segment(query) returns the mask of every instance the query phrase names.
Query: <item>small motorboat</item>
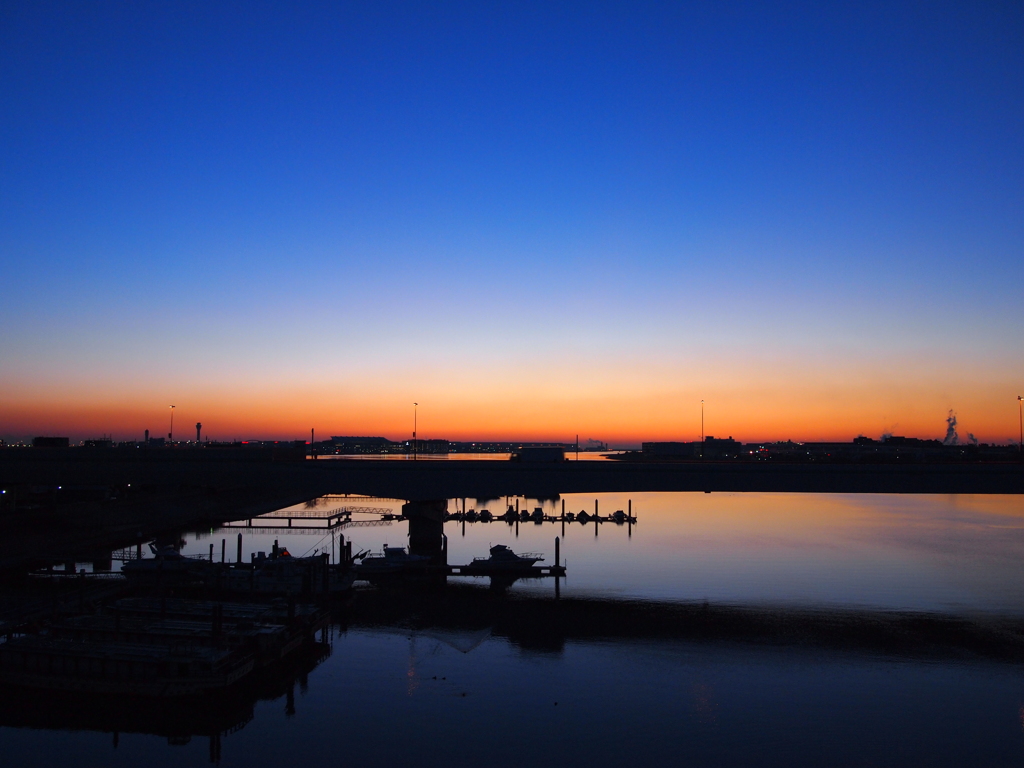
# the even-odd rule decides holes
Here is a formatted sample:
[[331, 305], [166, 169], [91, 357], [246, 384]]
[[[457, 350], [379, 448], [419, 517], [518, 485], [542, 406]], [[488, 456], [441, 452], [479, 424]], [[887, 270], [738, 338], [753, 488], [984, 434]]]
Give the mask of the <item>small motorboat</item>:
[[491, 522], [493, 519], [493, 515], [488, 509], [484, 509], [479, 512], [479, 518], [481, 522]]
[[404, 547], [392, 547], [385, 544], [381, 553], [370, 554], [364, 557], [360, 565], [355, 568], [355, 578], [371, 582], [392, 577], [418, 573], [425, 571], [431, 563], [431, 558], [426, 556], [410, 554]]
[[528, 570], [536, 563], [544, 559], [540, 553], [525, 553], [518, 555], [505, 545], [500, 544], [490, 547], [490, 556], [486, 558], [474, 558], [470, 567], [474, 570], [486, 572]]
[[182, 580], [201, 579], [210, 565], [209, 560], [202, 556], [184, 556], [172, 544], [159, 547], [150, 542], [150, 547], [153, 557], [128, 561], [122, 566], [121, 570], [125, 577], [131, 580], [146, 581], [162, 581], [166, 579]]
[[211, 571], [211, 577], [207, 580], [210, 585], [232, 592], [243, 592], [269, 594], [334, 594], [346, 592], [351, 588], [354, 578], [351, 569], [329, 565], [327, 553], [303, 557], [295, 557], [284, 547], [279, 547], [276, 541], [268, 558], [264, 552], [255, 553], [250, 563], [222, 565]]

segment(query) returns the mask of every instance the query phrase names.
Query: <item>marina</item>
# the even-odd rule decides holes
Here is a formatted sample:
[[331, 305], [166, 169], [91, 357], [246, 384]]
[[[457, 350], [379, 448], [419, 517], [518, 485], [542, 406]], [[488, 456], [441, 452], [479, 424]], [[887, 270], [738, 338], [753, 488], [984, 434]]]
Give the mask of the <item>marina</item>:
[[[177, 533], [107, 551], [95, 560], [57, 560], [27, 576], [19, 599], [0, 597], [7, 629], [0, 641], [0, 691], [26, 704], [20, 711], [0, 705], [0, 739], [47, 759], [55, 757], [34, 728], [70, 728], [87, 765], [132, 761], [144, 744], [158, 766], [185, 760], [234, 765], [268, 758], [265, 739], [299, 740], [287, 755], [270, 750], [271, 759], [319, 759], [332, 752], [317, 746], [326, 716], [342, 744], [392, 762], [412, 760], [417, 750], [400, 742], [382, 746], [367, 738], [375, 711], [415, 720], [434, 733], [451, 733], [453, 712], [460, 727], [454, 753], [467, 756], [499, 736], [498, 720], [528, 723], [530, 744], [554, 743], [563, 729], [587, 728], [595, 709], [618, 711], [620, 723], [647, 740], [651, 753], [669, 758], [679, 728], [701, 754], [723, 750], [751, 701], [783, 708], [787, 716], [844, 734], [847, 700], [877, 699], [876, 715], [861, 723], [891, 748], [903, 744], [899, 729], [926, 713], [936, 721], [930, 755], [943, 743], [942, 732], [984, 734], [991, 756], [1006, 755], [1017, 738], [996, 723], [1015, 707], [1024, 655], [1024, 513], [1015, 497], [892, 497], [716, 494], [566, 494], [555, 498], [453, 499], [430, 505], [393, 499], [306, 502], [251, 521]], [[821, 688], [821, 701], [803, 694], [781, 704], [763, 692], [778, 689], [780, 674]], [[345, 505], [373, 507], [350, 521], [391, 523], [326, 528], [320, 521]], [[803, 732], [785, 728], [776, 736], [790, 757], [808, 748]], [[598, 735], [582, 755], [604, 765], [615, 742]], [[283, 567], [265, 589], [248, 586], [262, 567]], [[323, 574], [347, 574], [345, 589], [321, 590]], [[193, 569], [199, 577], [151, 578]], [[625, 691], [616, 681], [628, 672], [635, 686]], [[959, 692], [932, 684], [937, 674]]]

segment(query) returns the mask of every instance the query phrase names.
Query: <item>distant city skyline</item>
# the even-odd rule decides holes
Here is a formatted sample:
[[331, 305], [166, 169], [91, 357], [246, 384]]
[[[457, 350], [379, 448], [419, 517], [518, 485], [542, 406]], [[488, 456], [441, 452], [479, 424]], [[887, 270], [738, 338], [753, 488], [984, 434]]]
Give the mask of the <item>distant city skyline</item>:
[[708, 434], [744, 440], [848, 440], [859, 434], [943, 437], [948, 410], [956, 411], [960, 432], [994, 444], [1018, 439], [1018, 395], [1024, 394], [1022, 258], [1024, 247], [1024, 8], [1018, 3], [699, 4], [273, 3], [80, 4], [7, 3], [0, 26], [0, 436], [9, 441], [43, 434], [131, 439], [168, 434], [167, 404], [176, 404], [176, 436], [198, 421], [212, 438], [299, 438], [323, 434], [412, 435], [412, 402], [418, 402], [421, 437], [568, 441], [578, 433], [616, 444], [699, 438], [702, 398]]
[[[243, 426], [233, 430], [227, 423], [220, 433], [205, 431], [201, 439], [222, 442], [241, 440], [309, 440], [310, 429], [317, 429], [317, 441], [328, 441], [335, 435], [382, 437], [395, 441], [412, 440], [412, 430], [405, 434], [398, 429], [383, 429], [373, 425], [357, 430], [332, 429], [316, 426], [293, 431], [265, 432]], [[950, 435], [947, 415], [940, 428], [918, 431], [895, 428], [875, 434], [862, 430], [851, 433], [821, 431], [810, 436], [802, 435], [756, 436], [743, 429], [708, 431], [705, 437], [730, 438], [746, 443], [793, 441], [800, 442], [847, 442], [859, 436], [883, 439], [892, 435], [943, 440]], [[19, 434], [11, 433], [0, 436], [6, 442], [30, 442], [33, 437], [56, 435], [71, 438], [72, 444], [85, 440], [110, 437], [115, 441], [141, 441], [148, 434], [155, 438], [166, 438], [168, 434], [158, 428], [82, 430], [55, 426]], [[428, 431], [421, 427], [419, 440], [445, 439], [455, 442], [533, 442], [574, 443], [577, 434], [562, 435], [539, 433], [506, 434], [481, 430], [472, 433], [440, 428]], [[630, 435], [610, 437], [593, 433], [579, 433], [580, 446], [585, 446], [590, 441], [602, 441], [612, 446], [625, 445], [637, 446], [643, 441], [700, 441], [699, 422], [695, 433], [655, 431], [635, 437]], [[952, 424], [960, 445], [974, 441], [993, 444], [1017, 444], [1018, 437], [1010, 436], [999, 439], [986, 439], [958, 421]], [[193, 442], [193, 436], [186, 434], [177, 438], [176, 442]]]

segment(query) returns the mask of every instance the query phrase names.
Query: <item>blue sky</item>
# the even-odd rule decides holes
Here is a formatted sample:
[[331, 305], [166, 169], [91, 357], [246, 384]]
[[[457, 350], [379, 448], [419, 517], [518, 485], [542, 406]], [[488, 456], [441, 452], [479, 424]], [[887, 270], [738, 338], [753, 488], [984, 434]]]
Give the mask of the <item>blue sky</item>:
[[[0, 432], [20, 434], [69, 422], [77, 430], [134, 429], [99, 390], [130, 400], [245, 401], [249, 385], [287, 401], [323, 397], [294, 379], [329, 377], [364, 405], [378, 395], [456, 404], [508, 398], [506, 387], [452, 383], [449, 371], [532, 372], [516, 392], [532, 434], [555, 405], [547, 385], [529, 383], [550, 366], [595, 372], [635, 371], [636, 380], [589, 386], [610, 415], [591, 428], [622, 436], [639, 391], [689, 398], [768, 379], [781, 369], [826, 391], [850, 367], [883, 377], [897, 365], [901, 384], [882, 401], [869, 378], [848, 393], [870, 433], [916, 392], [928, 391], [928, 419], [938, 427], [946, 407], [967, 408], [996, 440], [1008, 437], [992, 404], [1021, 388], [1021, 266], [1024, 145], [1024, 10], [1016, 3], [692, 4], [439, 3], [435, 4], [5, 3], [0, 11], [0, 259], [3, 265]], [[372, 425], [326, 405], [324, 429]], [[252, 420], [251, 433], [298, 431], [306, 412], [292, 422]], [[453, 423], [449, 431], [490, 430], [482, 411], [477, 421]], [[385, 407], [377, 416], [383, 432], [393, 423]], [[46, 387], [58, 377], [78, 394]], [[405, 389], [393, 381], [416, 370]]]

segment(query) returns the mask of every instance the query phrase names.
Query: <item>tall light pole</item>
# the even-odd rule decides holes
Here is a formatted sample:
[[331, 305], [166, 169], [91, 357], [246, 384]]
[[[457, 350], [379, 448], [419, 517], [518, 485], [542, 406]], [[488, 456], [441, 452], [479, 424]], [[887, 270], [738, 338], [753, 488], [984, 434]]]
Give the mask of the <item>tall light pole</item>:
[[1022, 415], [1022, 401], [1024, 401], [1024, 396], [1017, 395], [1019, 414], [1019, 427], [1020, 431], [1019, 436], [1019, 454], [1024, 455], [1024, 415]]
[[173, 418], [175, 405], [170, 405], [170, 428], [168, 436], [168, 441], [171, 442], [173, 441]]
[[414, 456], [414, 460], [418, 460], [418, 450], [417, 427], [417, 413], [418, 403], [414, 403], [414, 421], [413, 440]]
[[704, 432], [704, 401], [702, 398], [701, 403], [701, 458], [705, 457], [704, 456], [704, 445], [705, 441]]

